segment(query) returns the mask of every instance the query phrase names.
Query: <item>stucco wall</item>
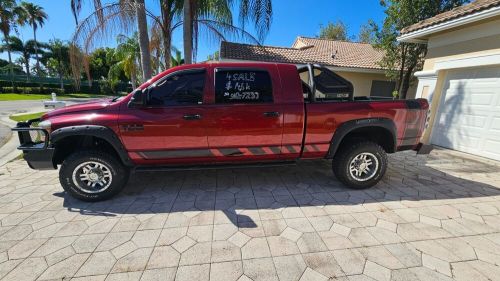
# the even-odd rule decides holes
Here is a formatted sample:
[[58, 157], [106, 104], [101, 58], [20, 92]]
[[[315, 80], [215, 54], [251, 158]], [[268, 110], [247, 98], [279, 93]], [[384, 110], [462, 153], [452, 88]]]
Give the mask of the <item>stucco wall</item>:
[[364, 73], [350, 72], [334, 71], [339, 75], [352, 83], [354, 88], [354, 92], [355, 96], [369, 96], [370, 94], [372, 83], [373, 80], [386, 81], [390, 81], [384, 74], [372, 73]]
[[447, 60], [458, 59], [477, 56], [491, 54], [500, 53], [500, 19], [496, 18], [477, 23], [447, 32], [441, 33], [430, 37], [428, 41], [428, 51], [424, 65], [423, 70], [430, 70], [434, 69], [435, 63], [440, 61]]
[[[390, 81], [384, 74], [368, 73], [342, 72], [338, 71], [335, 72], [352, 83], [353, 83], [355, 96], [369, 96], [370, 94], [372, 83], [373, 80], [384, 81]], [[415, 96], [417, 88], [417, 83], [415, 82], [409, 87], [407, 94], [407, 99], [413, 99]]]

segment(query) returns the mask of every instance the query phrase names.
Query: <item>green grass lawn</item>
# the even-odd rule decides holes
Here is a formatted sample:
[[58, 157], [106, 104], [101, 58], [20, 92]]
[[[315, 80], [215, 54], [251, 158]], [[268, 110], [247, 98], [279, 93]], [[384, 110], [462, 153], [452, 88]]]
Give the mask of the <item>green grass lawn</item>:
[[17, 115], [13, 115], [9, 116], [10, 119], [17, 122], [26, 121], [32, 119], [40, 118], [45, 112], [36, 112], [38, 113], [33, 113]]
[[[50, 94], [23, 94], [5, 93], [0, 93], [0, 101], [5, 101], [28, 100], [51, 100], [52, 98]], [[58, 95], [58, 99], [62, 99], [62, 100], [70, 98], [102, 98], [111, 97], [113, 96], [104, 95], [100, 95], [80, 93], [74, 93], [70, 94]]]

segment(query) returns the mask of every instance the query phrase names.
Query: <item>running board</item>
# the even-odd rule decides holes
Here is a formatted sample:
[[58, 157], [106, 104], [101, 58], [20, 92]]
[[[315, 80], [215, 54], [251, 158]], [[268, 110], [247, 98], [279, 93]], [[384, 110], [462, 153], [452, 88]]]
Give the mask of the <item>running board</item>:
[[151, 172], [174, 171], [184, 171], [205, 170], [228, 169], [250, 168], [273, 167], [290, 166], [298, 164], [296, 161], [284, 161], [282, 162], [271, 162], [240, 164], [220, 164], [208, 165], [186, 166], [138, 166], [132, 170], [135, 172]]

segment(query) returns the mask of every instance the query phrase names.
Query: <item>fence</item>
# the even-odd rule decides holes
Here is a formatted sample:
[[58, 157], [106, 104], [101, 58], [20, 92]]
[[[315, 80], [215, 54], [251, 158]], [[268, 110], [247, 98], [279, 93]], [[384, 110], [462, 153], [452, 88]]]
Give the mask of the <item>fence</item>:
[[[12, 80], [10, 75], [0, 74], [0, 93], [28, 93], [26, 94], [35, 93], [40, 93], [42, 94], [54, 92], [61, 93], [61, 92], [70, 93], [75, 93], [75, 92], [91, 94], [96, 94], [115, 95], [119, 92], [130, 92], [133, 90], [130, 84], [123, 82], [119, 82], [111, 86], [108, 81], [100, 81], [102, 80], [92, 81], [89, 85], [89, 81], [81, 81], [79, 89], [76, 89], [74, 81], [70, 79], [63, 79], [63, 85], [64, 91], [61, 90], [61, 82], [59, 78], [39, 77], [32, 76], [28, 79], [27, 75], [14, 75]], [[12, 86], [12, 81], [14, 81], [14, 85], [16, 89], [14, 90]]]

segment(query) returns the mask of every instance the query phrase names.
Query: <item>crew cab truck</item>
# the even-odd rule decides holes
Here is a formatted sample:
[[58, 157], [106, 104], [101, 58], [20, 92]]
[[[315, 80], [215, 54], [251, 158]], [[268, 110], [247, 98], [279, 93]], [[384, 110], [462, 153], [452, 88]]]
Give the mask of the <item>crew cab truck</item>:
[[426, 100], [398, 100], [368, 97], [354, 97], [352, 84], [327, 68], [316, 65], [297, 66], [288, 64], [258, 63], [220, 63], [186, 65], [172, 68], [156, 76], [125, 97], [95, 101], [66, 107], [48, 112], [39, 119], [19, 123], [13, 130], [18, 132], [24, 158], [32, 169], [56, 169], [60, 165], [59, 176], [62, 187], [71, 195], [84, 201], [97, 201], [109, 198], [116, 194], [126, 185], [130, 171], [161, 171], [215, 167], [256, 166], [292, 164], [301, 159], [331, 159], [334, 175], [348, 187], [359, 189], [371, 187], [381, 180], [387, 168], [387, 153], [413, 149], [421, 153], [428, 153], [431, 147], [418, 143], [426, 123], [428, 104]]

